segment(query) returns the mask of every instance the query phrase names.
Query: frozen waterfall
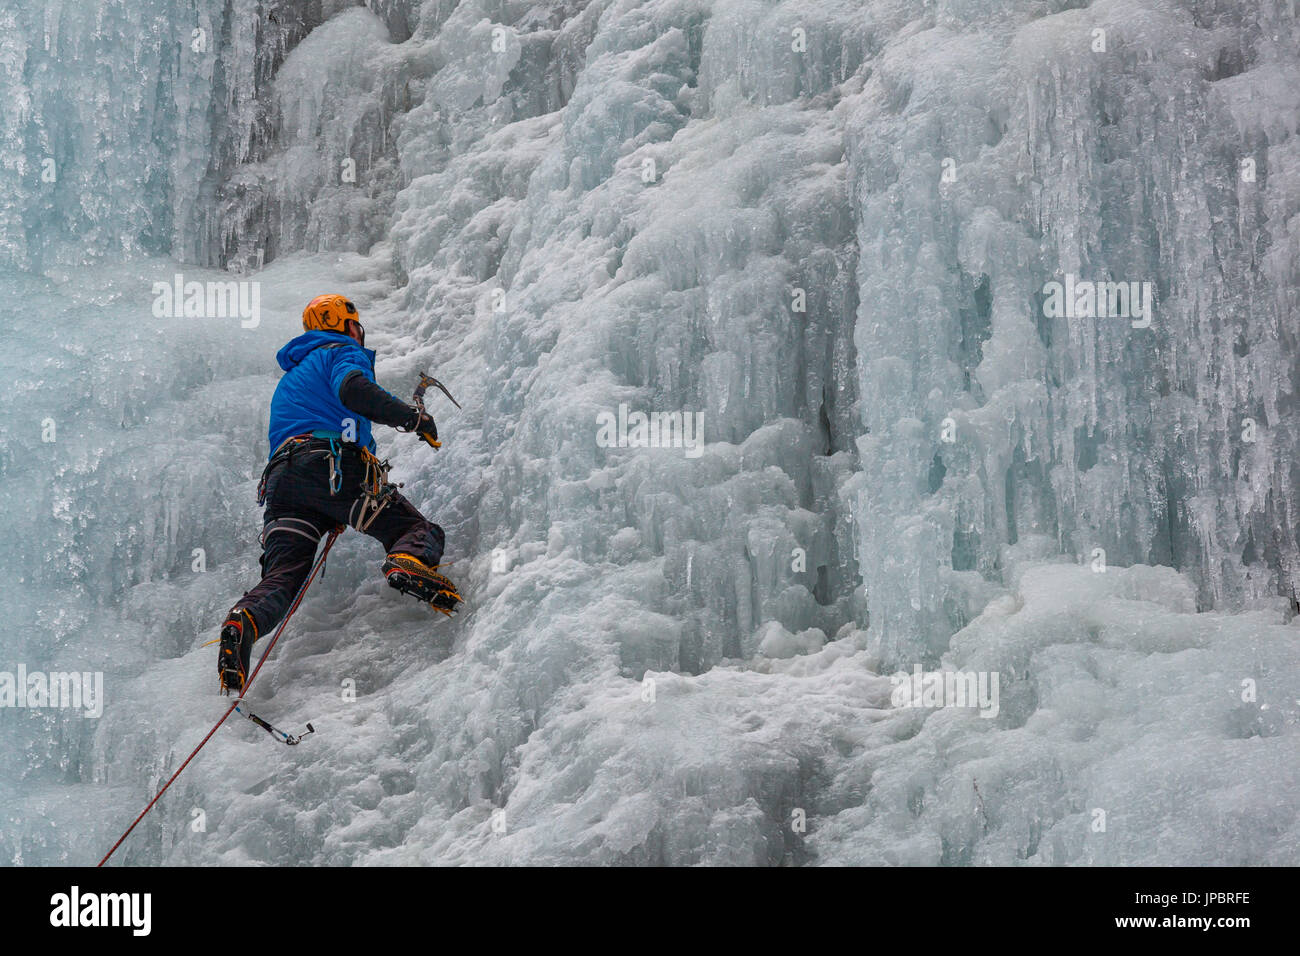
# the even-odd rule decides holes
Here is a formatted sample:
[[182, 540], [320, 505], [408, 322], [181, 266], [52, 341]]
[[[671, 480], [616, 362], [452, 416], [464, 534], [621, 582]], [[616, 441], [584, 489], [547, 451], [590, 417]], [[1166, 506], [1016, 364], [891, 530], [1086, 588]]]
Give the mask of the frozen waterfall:
[[[247, 722], [225, 726], [114, 859], [123, 864], [1300, 864], [1300, 83], [1300, 19], [1288, 0], [369, 0], [0, 1], [0, 282], [7, 294], [0, 368], [3, 521], [0, 670], [103, 672], [103, 716], [66, 708], [0, 707], [0, 858], [9, 864], [94, 863], [220, 714], [210, 646], [225, 610], [258, 575], [256, 487], [280, 348], [313, 294], [340, 291], [359, 303], [384, 386], [405, 397], [424, 368], [446, 382], [465, 410], [431, 399], [444, 448], [376, 429], [406, 494], [443, 528], [468, 607], [445, 624], [383, 585], [375, 542], [345, 535], [250, 695], [269, 714], [318, 729], [300, 748], [277, 747]], [[997, 708], [906, 705], [899, 673], [996, 675]], [[257, 288], [257, 314], [193, 315], [157, 303], [175, 281]]]

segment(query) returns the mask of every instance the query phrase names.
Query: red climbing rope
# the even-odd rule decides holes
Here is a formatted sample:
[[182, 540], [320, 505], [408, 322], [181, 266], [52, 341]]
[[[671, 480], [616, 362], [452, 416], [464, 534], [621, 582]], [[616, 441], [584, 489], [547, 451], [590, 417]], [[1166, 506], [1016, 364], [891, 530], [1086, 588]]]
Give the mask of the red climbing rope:
[[[247, 692], [304, 596], [309, 586], [324, 563], [328, 554], [341, 530], [332, 530], [323, 550], [312, 569], [308, 577], [299, 590], [293, 602], [245, 684], [242, 693]], [[227, 710], [185, 760], [97, 865], [102, 867], [198, 753], [243, 700], [241, 695]]]

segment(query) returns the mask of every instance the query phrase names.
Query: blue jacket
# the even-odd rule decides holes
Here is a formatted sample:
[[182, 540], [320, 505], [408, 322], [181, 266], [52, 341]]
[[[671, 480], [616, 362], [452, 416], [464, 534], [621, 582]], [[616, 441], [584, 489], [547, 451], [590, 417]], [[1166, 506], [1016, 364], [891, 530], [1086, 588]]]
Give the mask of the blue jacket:
[[345, 407], [339, 397], [339, 388], [352, 373], [359, 372], [373, 383], [375, 352], [361, 347], [349, 336], [329, 331], [310, 331], [291, 339], [277, 354], [278, 363], [286, 372], [278, 384], [271, 402], [268, 438], [271, 454], [289, 437], [317, 430], [341, 433], [354, 421], [355, 443], [373, 452], [375, 448], [370, 420]]

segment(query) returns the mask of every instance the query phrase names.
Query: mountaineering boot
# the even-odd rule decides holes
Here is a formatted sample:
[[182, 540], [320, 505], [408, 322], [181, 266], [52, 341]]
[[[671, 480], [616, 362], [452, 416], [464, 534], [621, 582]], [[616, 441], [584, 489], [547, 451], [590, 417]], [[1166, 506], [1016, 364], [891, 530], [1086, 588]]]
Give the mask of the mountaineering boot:
[[221, 633], [218, 666], [222, 694], [242, 693], [250, 667], [252, 648], [258, 636], [256, 626], [249, 612], [244, 609], [234, 610], [223, 624]]
[[382, 568], [389, 585], [404, 593], [413, 595], [449, 616], [463, 599], [452, 582], [436, 571], [437, 565], [430, 567], [411, 554], [395, 552], [388, 555]]

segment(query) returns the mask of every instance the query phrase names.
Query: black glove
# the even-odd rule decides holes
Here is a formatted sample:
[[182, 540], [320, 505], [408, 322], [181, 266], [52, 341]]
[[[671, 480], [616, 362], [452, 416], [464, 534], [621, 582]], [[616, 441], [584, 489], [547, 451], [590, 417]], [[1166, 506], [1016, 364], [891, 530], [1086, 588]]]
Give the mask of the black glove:
[[433, 417], [424, 412], [413, 408], [411, 418], [405, 428], [406, 431], [416, 433], [421, 439], [434, 448], [440, 448], [436, 426]]

